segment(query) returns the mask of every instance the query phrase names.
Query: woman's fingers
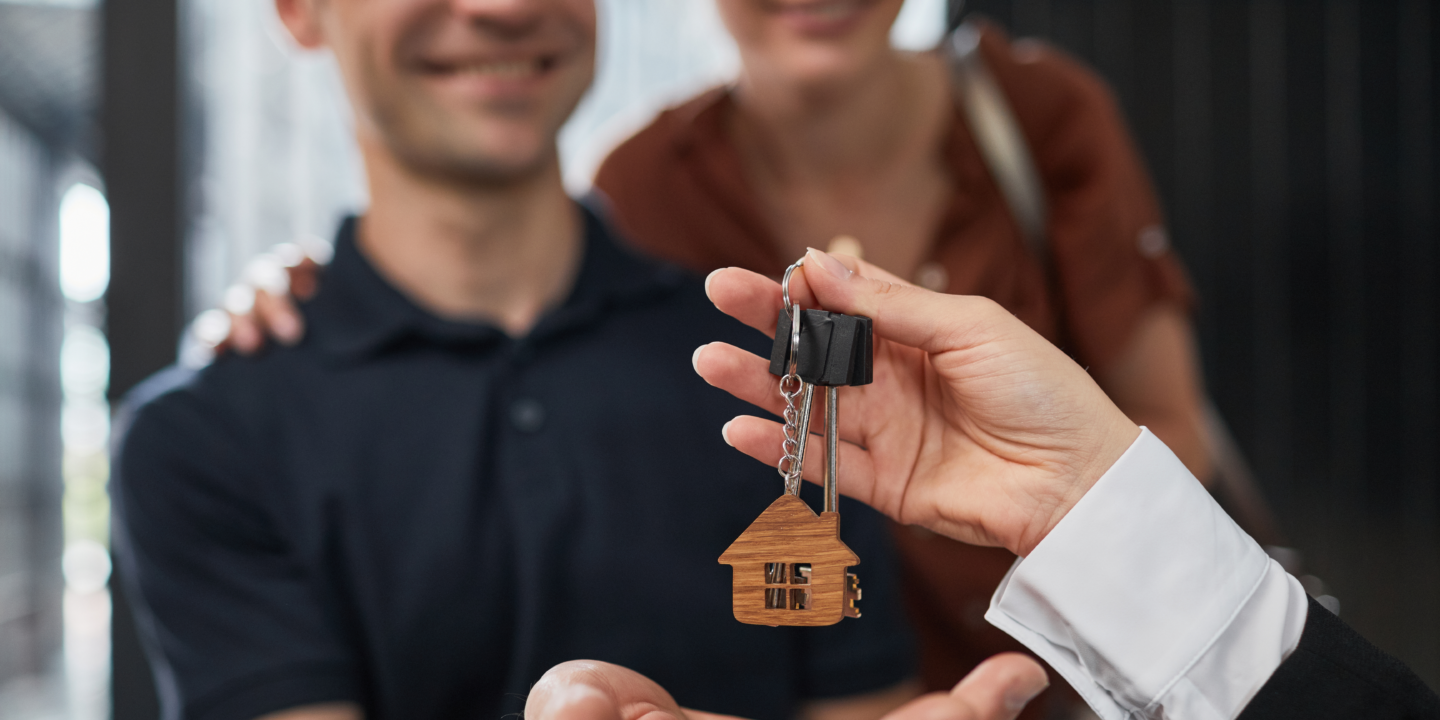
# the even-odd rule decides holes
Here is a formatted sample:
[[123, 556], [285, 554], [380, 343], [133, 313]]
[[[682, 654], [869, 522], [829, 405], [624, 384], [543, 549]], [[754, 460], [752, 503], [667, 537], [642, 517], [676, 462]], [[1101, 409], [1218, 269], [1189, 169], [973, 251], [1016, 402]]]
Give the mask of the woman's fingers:
[[[772, 279], [741, 268], [724, 268], [713, 272], [706, 279], [706, 294], [720, 310], [747, 325], [773, 337], [779, 313], [783, 304], [782, 293], [779, 283]], [[791, 302], [800, 304], [804, 308], [815, 308], [815, 301], [805, 281], [803, 272], [797, 272], [792, 275], [790, 286]]]
[[[786, 403], [779, 390], [780, 378], [769, 373], [769, 361], [753, 354], [722, 342], [715, 342], [697, 348], [692, 360], [696, 372], [711, 385], [726, 391], [737, 398], [782, 418]], [[863, 429], [861, 413], [853, 412], [840, 412], [839, 429], [842, 438], [859, 438]], [[824, 404], [825, 388], [816, 387], [810, 430], [823, 433], [825, 415]], [[848, 398], [854, 391], [841, 388], [840, 405], [844, 407]], [[797, 406], [801, 397], [796, 397]]]
[[286, 345], [293, 345], [299, 342], [303, 335], [303, 319], [289, 294], [273, 294], [269, 291], [261, 290], [256, 293], [254, 305], [254, 316], [257, 323], [267, 334]]
[[737, 398], [775, 415], [780, 415], [784, 408], [785, 403], [779, 391], [779, 379], [769, 373], [767, 360], [723, 342], [714, 342], [697, 348], [692, 358], [694, 369], [707, 383], [728, 392]]
[[264, 343], [262, 330], [256, 324], [254, 316], [250, 314], [236, 314], [232, 313], [228, 346], [242, 355], [252, 355], [258, 352]]
[[289, 280], [290, 294], [300, 300], [307, 300], [313, 297], [319, 288], [319, 274], [322, 266], [307, 255], [294, 264], [288, 265], [286, 269]]
[[[777, 467], [782, 455], [783, 426], [776, 422], [749, 416], [738, 416], [721, 428], [727, 443], [744, 453], [769, 466]], [[873, 458], [868, 451], [852, 443], [843, 441], [839, 443], [837, 486], [840, 493], [874, 506], [875, 472]], [[802, 473], [804, 479], [817, 485], [823, 482], [825, 459], [825, 437], [813, 433], [808, 436], [808, 446]]]
[[292, 270], [304, 262], [303, 255], [297, 255], [299, 248], [293, 245], [277, 245], [274, 251], [256, 257], [247, 264], [243, 274], [244, 281], [254, 292], [252, 312], [257, 328], [283, 343], [289, 345], [299, 341], [303, 333], [302, 322], [291, 298], [292, 286]]
[[889, 274], [850, 258], [841, 258], [813, 249], [805, 256], [806, 287], [817, 293], [820, 303], [829, 310], [872, 318], [877, 336], [932, 353], [961, 349], [988, 336], [995, 326], [1024, 328], [1023, 324], [993, 302], [984, 298], [936, 293], [903, 282]]
[[[744, 323], [773, 337], [778, 315], [784, 303], [780, 283], [773, 279], [741, 268], [731, 268], [715, 270], [707, 278], [705, 284], [707, 295], [719, 309]], [[879, 286], [915, 287], [882, 269], [846, 255], [830, 255], [812, 250], [810, 254], [816, 254], [839, 264], [840, 271], [873, 281]], [[838, 305], [826, 304], [830, 297], [818, 299], [809, 280], [811, 271], [803, 268], [792, 274], [789, 287], [791, 304], [800, 304], [802, 309], [819, 308], [837, 312], [870, 316], [863, 312], [854, 312]], [[806, 255], [806, 265], [821, 262]], [[853, 305], [853, 300], [848, 293], [843, 299]], [[832, 290], [831, 294], [838, 298], [842, 297]]]
[[233, 322], [230, 314], [224, 310], [216, 308], [201, 313], [192, 321], [188, 330], [195, 342], [215, 353], [221, 353], [228, 349]]

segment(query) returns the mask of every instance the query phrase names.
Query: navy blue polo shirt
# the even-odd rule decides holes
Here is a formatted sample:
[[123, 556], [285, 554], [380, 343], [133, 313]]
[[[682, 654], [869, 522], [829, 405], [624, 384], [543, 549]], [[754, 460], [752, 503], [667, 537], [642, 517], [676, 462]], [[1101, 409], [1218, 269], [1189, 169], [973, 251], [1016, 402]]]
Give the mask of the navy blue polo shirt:
[[731, 614], [731, 570], [716, 559], [783, 489], [777, 473], [723, 444], [722, 423], [753, 409], [703, 382], [691, 369], [691, 353], [701, 344], [719, 339], [764, 353], [769, 340], [715, 310], [697, 278], [622, 250], [587, 210], [584, 258], [572, 294], [522, 338], [510, 337], [495, 327], [446, 321], [425, 312], [382, 279], [356, 248], [353, 221], [344, 224], [319, 294], [303, 307], [309, 334], [296, 348], [275, 347], [259, 358], [225, 357], [199, 373], [166, 372], [138, 390], [115, 464], [116, 542], [170, 717], [239, 720], [307, 703], [348, 700], [362, 704], [368, 718], [498, 718], [521, 709], [528, 689], [551, 665], [574, 658], [600, 659], [626, 665], [656, 680], [686, 706], [756, 718], [788, 718], [804, 700], [886, 689], [913, 674], [912, 648], [901, 614], [893, 559], [882, 517], [857, 503], [842, 500], [843, 538], [862, 559], [863, 618], [820, 629], [743, 626]]

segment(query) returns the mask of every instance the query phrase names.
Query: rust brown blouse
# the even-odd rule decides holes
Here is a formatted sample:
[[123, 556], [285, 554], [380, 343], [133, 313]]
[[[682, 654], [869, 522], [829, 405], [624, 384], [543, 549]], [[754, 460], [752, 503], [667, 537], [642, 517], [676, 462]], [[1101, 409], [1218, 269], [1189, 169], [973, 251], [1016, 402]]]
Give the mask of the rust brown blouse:
[[[932, 240], [925, 284], [953, 293], [991, 297], [1053, 341], [1061, 341], [1084, 366], [1103, 367], [1121, 352], [1143, 311], [1166, 302], [1189, 308], [1192, 294], [1182, 268], [1169, 246], [1154, 190], [1109, 89], [1095, 74], [1060, 52], [1033, 40], [1010, 41], [998, 28], [985, 25], [980, 50], [1009, 99], [1039, 167], [1050, 208], [1049, 233], [1055, 274], [1053, 286], [1026, 246], [958, 108], [944, 151], [956, 190]], [[726, 129], [726, 117], [736, 107], [728, 90], [719, 87], [665, 112], [612, 153], [597, 172], [596, 185], [612, 203], [613, 219], [638, 248], [701, 273], [733, 265], [776, 276], [795, 258], [781, 257]], [[1002, 550], [972, 548], [926, 532], [897, 526], [895, 536], [906, 565], [908, 602], [920, 634], [923, 674], [931, 689], [948, 689], [980, 659], [1017, 645], [982, 620], [990, 595], [1014, 557]]]

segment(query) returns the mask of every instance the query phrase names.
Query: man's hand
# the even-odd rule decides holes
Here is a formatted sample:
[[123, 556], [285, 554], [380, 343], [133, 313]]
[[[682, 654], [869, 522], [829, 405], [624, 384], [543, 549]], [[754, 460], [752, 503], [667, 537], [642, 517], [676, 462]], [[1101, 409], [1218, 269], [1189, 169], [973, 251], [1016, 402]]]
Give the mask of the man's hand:
[[[791, 297], [802, 306], [871, 317], [876, 337], [873, 384], [840, 392], [840, 490], [903, 523], [916, 524], [970, 544], [1003, 546], [1021, 556], [1027, 555], [1138, 436], [1139, 430], [1071, 359], [990, 299], [940, 294], [917, 288], [863, 262], [812, 250], [791, 283]], [[768, 373], [768, 361], [720, 342], [696, 350], [695, 370], [710, 383], [777, 415], [784, 408], [776, 378]], [[716, 270], [707, 281], [707, 293], [720, 310], [772, 336], [782, 299], [777, 282], [743, 269]], [[727, 442], [764, 463], [775, 464], [781, 456], [782, 426], [774, 421], [741, 416], [723, 429]], [[806, 456], [805, 477], [818, 482], [823, 460], [818, 452]]]
[[[525, 720], [725, 720], [729, 717], [681, 708], [665, 690], [648, 678], [624, 667], [596, 661], [573, 661], [558, 665], [546, 673], [531, 691], [524, 712]], [[915, 699], [886, 716], [886, 720], [1013, 720], [1026, 704], [1049, 685], [1045, 672], [1035, 660], [1017, 653], [1006, 653], [988, 659], [969, 674], [949, 693], [932, 693]]]
[[562, 663], [550, 669], [530, 691], [524, 711], [524, 720], [724, 720], [724, 716], [682, 709], [664, 688], [639, 673], [621, 666], [597, 661], [580, 660]]

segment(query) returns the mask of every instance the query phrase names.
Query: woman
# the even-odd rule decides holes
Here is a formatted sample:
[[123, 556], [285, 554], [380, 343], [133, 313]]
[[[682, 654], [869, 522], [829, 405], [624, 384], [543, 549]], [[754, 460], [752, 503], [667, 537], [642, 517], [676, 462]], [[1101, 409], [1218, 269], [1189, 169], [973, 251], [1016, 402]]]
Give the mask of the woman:
[[[1059, 53], [1033, 41], [1010, 42], [997, 28], [982, 25], [981, 54], [1009, 100], [1035, 157], [1051, 211], [1048, 230], [1054, 282], [1029, 251], [957, 108], [945, 60], [936, 53], [909, 54], [890, 47], [889, 30], [904, 0], [716, 0], [741, 54], [743, 70], [733, 86], [712, 90], [666, 112], [612, 153], [597, 174], [596, 185], [611, 201], [613, 218], [641, 249], [702, 272], [733, 265], [775, 276], [809, 247], [827, 247], [839, 235], [873, 264], [935, 290], [988, 296], [1072, 353], [1134, 422], [1149, 426], [1202, 479], [1208, 470], [1200, 428], [1200, 386], [1189, 319], [1190, 290], [1178, 262], [1169, 251], [1154, 193], [1109, 92], [1094, 75]], [[894, 535], [907, 563], [907, 599], [921, 633], [923, 679], [931, 690], [949, 688], [980, 660], [1014, 645], [982, 620], [990, 595], [1014, 557], [1003, 550], [977, 548], [897, 525]]]

